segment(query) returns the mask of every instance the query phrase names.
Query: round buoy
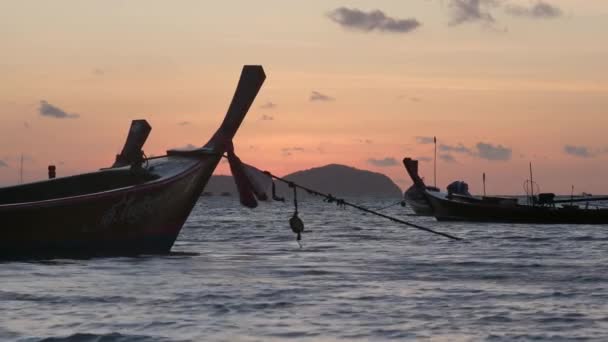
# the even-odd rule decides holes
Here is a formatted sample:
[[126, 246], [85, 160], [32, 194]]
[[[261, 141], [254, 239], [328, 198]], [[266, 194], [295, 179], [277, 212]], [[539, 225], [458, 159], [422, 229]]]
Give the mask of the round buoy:
[[300, 241], [301, 239], [301, 234], [304, 230], [304, 224], [302, 220], [298, 217], [298, 213], [296, 211], [293, 216], [290, 218], [289, 223], [292, 230], [296, 235], [297, 233], [297, 240]]

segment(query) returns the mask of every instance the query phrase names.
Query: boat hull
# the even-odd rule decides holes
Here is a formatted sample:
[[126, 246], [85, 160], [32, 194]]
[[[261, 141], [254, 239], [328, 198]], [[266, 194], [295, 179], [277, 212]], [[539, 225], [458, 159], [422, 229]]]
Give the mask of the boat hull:
[[0, 257], [4, 258], [73, 256], [77, 255], [90, 256], [130, 255], [168, 253], [196, 202], [220, 159], [220, 156], [208, 156], [190, 164], [188, 168], [169, 178], [121, 189], [62, 200], [49, 201], [11, 206], [0, 206]]
[[439, 198], [427, 193], [427, 197], [433, 208], [434, 215], [438, 221], [459, 221], [482, 222], [509, 223], [550, 224], [608, 224], [608, 209], [592, 209], [543, 206], [517, 205], [505, 206], [493, 204], [485, 204], [481, 202], [471, 203]]

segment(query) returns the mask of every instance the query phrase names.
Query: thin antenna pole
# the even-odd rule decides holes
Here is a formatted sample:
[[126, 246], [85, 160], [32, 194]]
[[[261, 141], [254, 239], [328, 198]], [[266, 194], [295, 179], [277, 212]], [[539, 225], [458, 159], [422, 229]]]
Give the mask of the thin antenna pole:
[[437, 140], [435, 135], [434, 137], [434, 186], [437, 187], [437, 181], [436, 183], [437, 177]]
[[484, 171], [483, 176], [483, 193], [485, 197], [486, 195], [486, 175]]
[[571, 202], [570, 204], [572, 205], [573, 196], [574, 192], [574, 185], [572, 185], [571, 188]]
[[532, 204], [533, 206], [534, 204], [534, 188], [533, 175], [532, 168], [532, 164], [530, 161], [529, 165], [530, 171], [530, 200]]

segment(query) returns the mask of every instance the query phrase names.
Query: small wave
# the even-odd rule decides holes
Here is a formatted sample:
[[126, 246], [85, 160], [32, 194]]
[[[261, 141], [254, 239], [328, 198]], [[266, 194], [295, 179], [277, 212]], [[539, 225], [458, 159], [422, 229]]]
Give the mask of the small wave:
[[112, 333], [103, 334], [87, 333], [78, 333], [63, 337], [49, 337], [33, 340], [25, 340], [28, 342], [35, 342], [33, 341], [42, 342], [164, 342], [177, 341], [168, 339], [164, 337], [160, 337], [141, 335], [126, 335], [114, 332]]
[[97, 297], [93, 296], [64, 296], [48, 295], [40, 294], [42, 295], [24, 293], [0, 291], [0, 300], [7, 301], [27, 301], [52, 304], [59, 304], [72, 303], [77, 304], [114, 303], [121, 303], [134, 302], [136, 299], [132, 297], [116, 296], [101, 296]]
[[573, 237], [566, 240], [575, 241], [608, 241], [608, 237], [598, 237], [587, 235], [583, 236], [581, 236]]

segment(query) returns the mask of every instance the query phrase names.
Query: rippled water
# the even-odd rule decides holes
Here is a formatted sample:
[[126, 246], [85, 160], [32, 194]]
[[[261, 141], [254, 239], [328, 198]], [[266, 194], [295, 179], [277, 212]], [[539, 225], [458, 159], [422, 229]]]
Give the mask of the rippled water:
[[[326, 341], [345, 340], [426, 340], [447, 341], [470, 340], [608, 340], [608, 226], [547, 226], [456, 223], [439, 223], [430, 218], [404, 216], [409, 212], [398, 206], [384, 212], [465, 238], [466, 242], [454, 242], [349, 209], [343, 210], [314, 199], [301, 203], [300, 211], [307, 228], [301, 250], [286, 223], [293, 210], [290, 204], [273, 203], [252, 211], [239, 207], [234, 198], [205, 197], [199, 202], [174, 247], [175, 255], [83, 260], [55, 260], [40, 262], [0, 262], [0, 341], [267, 341], [280, 340]], [[391, 201], [359, 201], [371, 207], [382, 207]]]

